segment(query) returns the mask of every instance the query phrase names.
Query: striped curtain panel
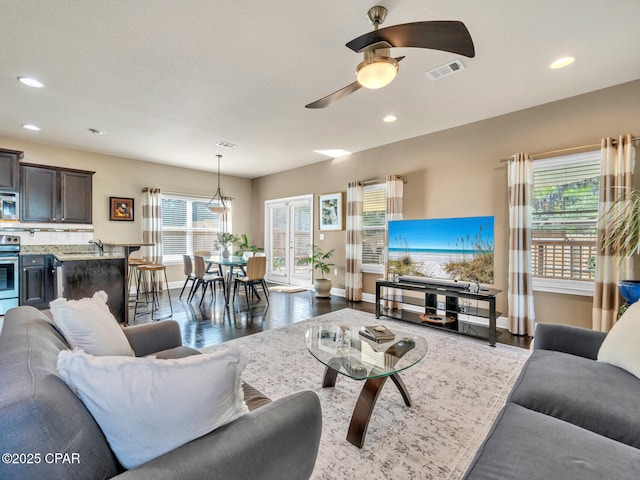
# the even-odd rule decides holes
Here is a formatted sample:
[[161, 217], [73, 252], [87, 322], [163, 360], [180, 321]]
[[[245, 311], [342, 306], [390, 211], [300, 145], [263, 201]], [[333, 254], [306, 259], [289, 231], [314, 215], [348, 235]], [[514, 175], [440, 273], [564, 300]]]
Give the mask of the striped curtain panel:
[[147, 187], [142, 190], [143, 195], [142, 202], [143, 228], [143, 243], [153, 243], [153, 246], [144, 247], [144, 257], [154, 263], [161, 264], [163, 260], [162, 253], [162, 222], [161, 207], [162, 201], [160, 188], [155, 188]]
[[[630, 258], [621, 260], [619, 256], [613, 256], [609, 248], [604, 248], [602, 240], [608, 236], [603, 222], [599, 222], [597, 236], [595, 283], [595, 289], [593, 301], [592, 328], [599, 331], [608, 332], [616, 320], [621, 301], [617, 285], [619, 280], [633, 278], [633, 263]], [[632, 188], [632, 182], [635, 160], [635, 148], [633, 144], [631, 135], [627, 134], [618, 139], [604, 138], [601, 143], [601, 170], [600, 183], [599, 218], [603, 218], [617, 198], [629, 192]]]
[[345, 262], [346, 260], [345, 287], [345, 297], [347, 301], [362, 301], [362, 243], [363, 209], [363, 200], [364, 190], [362, 185], [358, 182], [349, 182], [347, 189], [346, 212], [346, 232], [347, 236]]
[[508, 296], [508, 309], [509, 331], [515, 335], [526, 335], [533, 336], [535, 328], [535, 317], [532, 284], [531, 251], [531, 231], [532, 225], [531, 196], [533, 184], [533, 168], [532, 161], [529, 155], [525, 153], [517, 153], [509, 163], [508, 170], [509, 228]]
[[[403, 220], [403, 197], [404, 175], [394, 174], [386, 176], [386, 218], [387, 222], [393, 220]], [[392, 300], [385, 302], [384, 307], [393, 309], [400, 308], [399, 304], [402, 300], [402, 295], [401, 290], [393, 289], [389, 289], [386, 296]], [[385, 279], [392, 280], [388, 267], [388, 258], [385, 258]]]

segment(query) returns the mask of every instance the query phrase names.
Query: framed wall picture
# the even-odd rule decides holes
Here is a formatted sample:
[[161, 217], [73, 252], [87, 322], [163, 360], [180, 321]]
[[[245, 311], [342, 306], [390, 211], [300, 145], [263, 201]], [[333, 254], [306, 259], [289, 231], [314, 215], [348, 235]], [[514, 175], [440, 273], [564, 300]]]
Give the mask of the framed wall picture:
[[134, 198], [110, 197], [110, 220], [115, 221], [134, 221]]
[[327, 231], [334, 230], [343, 230], [345, 221], [344, 214], [344, 192], [319, 195], [319, 229]]

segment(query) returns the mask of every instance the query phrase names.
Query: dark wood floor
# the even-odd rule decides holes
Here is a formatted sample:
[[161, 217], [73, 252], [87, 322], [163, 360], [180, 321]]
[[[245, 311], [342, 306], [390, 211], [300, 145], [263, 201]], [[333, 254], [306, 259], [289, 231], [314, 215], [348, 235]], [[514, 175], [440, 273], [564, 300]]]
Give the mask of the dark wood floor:
[[[329, 298], [315, 298], [313, 291], [308, 291], [293, 293], [271, 292], [269, 305], [263, 298], [248, 308], [243, 294], [239, 296], [233, 305], [225, 306], [223, 294], [219, 291], [213, 301], [209, 291], [200, 307], [200, 296], [196, 296], [191, 302], [186, 302], [187, 292], [179, 300], [180, 288], [169, 292], [174, 313], [171, 318], [179, 323], [182, 331], [184, 344], [196, 348], [200, 348], [224, 342], [228, 340], [288, 325], [320, 315], [345, 308], [350, 308], [375, 314], [375, 304], [366, 302], [347, 302], [344, 298], [336, 296]], [[499, 331], [497, 341], [500, 343], [529, 348], [530, 338], [515, 336], [505, 331]], [[160, 302], [160, 310], [156, 313], [156, 317], [163, 317], [170, 314], [168, 292], [163, 292]], [[129, 311], [130, 325], [151, 322], [151, 315], [139, 315], [134, 319], [134, 308]]]

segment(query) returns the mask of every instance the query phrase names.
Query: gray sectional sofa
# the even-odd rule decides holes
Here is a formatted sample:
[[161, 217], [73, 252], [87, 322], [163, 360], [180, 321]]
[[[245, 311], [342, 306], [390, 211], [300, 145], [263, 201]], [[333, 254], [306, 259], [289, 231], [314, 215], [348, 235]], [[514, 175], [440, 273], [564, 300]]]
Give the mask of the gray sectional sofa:
[[618, 367], [596, 361], [599, 349], [605, 337], [605, 333], [575, 327], [553, 324], [537, 324], [533, 352], [516, 382], [505, 407], [501, 411], [464, 477], [469, 480], [509, 479], [546, 480], [553, 479], [574, 480], [640, 479], [640, 379]]
[[[322, 424], [320, 403], [316, 393], [305, 391], [272, 402], [249, 385], [244, 385], [245, 400], [251, 412], [212, 432], [131, 470], [124, 471], [115, 458], [102, 432], [85, 406], [60, 377], [55, 369], [59, 351], [69, 348], [47, 316], [32, 307], [18, 307], [7, 312], [0, 337], [0, 453], [4, 454], [0, 469], [0, 478], [7, 479], [161, 479], [194, 479], [215, 478], [238, 479], [307, 479], [313, 471], [318, 450]], [[177, 358], [200, 353], [182, 345], [179, 327], [175, 322], [168, 321], [125, 328], [125, 333], [137, 356], [156, 354], [161, 358]]]

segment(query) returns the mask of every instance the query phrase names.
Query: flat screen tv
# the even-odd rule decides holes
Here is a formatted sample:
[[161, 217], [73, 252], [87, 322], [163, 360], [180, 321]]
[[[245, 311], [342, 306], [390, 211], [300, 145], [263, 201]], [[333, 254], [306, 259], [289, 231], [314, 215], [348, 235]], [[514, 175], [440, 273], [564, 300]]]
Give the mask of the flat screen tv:
[[388, 251], [389, 271], [401, 276], [412, 276], [490, 284], [494, 284], [494, 216], [472, 217], [388, 221]]

